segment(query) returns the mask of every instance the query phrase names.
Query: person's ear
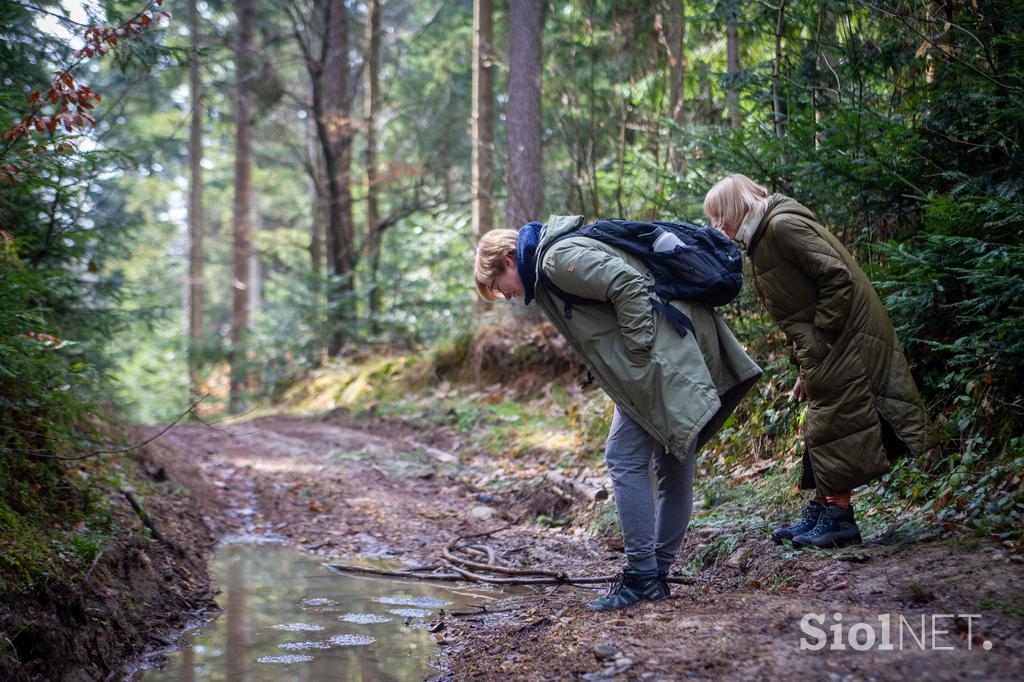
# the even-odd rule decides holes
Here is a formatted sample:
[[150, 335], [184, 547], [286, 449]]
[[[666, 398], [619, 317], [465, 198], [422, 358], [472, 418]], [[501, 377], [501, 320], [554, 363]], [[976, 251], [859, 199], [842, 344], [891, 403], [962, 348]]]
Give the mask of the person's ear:
[[506, 270], [510, 268], [516, 267], [515, 259], [512, 254], [506, 254], [504, 258], [504, 264]]

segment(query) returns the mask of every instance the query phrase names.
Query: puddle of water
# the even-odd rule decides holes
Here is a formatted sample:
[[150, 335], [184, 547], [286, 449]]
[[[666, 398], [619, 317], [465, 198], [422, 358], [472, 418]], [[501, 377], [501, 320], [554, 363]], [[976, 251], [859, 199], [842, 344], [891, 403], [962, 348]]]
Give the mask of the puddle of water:
[[422, 626], [441, 610], [470, 608], [471, 603], [490, 602], [501, 593], [450, 589], [431, 583], [416, 583], [338, 574], [323, 566], [320, 559], [270, 544], [261, 545], [233, 544], [220, 547], [210, 566], [220, 589], [218, 604], [224, 611], [215, 621], [182, 637], [183, 648], [170, 654], [165, 668], [140, 670], [132, 679], [147, 682], [214, 680], [276, 681], [286, 679], [376, 682], [392, 680], [420, 680], [434, 673], [428, 662], [435, 651], [434, 637]]

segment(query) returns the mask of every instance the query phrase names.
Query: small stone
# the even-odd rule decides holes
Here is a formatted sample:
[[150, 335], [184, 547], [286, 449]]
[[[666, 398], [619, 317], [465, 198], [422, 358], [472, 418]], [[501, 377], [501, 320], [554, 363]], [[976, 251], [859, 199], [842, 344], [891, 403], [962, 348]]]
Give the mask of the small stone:
[[870, 561], [870, 556], [863, 553], [849, 553], [847, 554], [842, 554], [835, 557], [836, 560], [851, 563], [865, 563]]
[[601, 660], [613, 659], [617, 653], [616, 648], [608, 644], [597, 644], [593, 650], [596, 657]]
[[1020, 555], [1014, 554], [1009, 557], [1011, 562], [1021, 564], [1019, 563], [1024, 563], [1024, 555]]
[[475, 520], [488, 520], [492, 518], [494, 514], [494, 510], [486, 506], [475, 506], [469, 511], [469, 517]]
[[676, 625], [679, 629], [686, 630], [695, 630], [699, 629], [701, 624], [699, 620], [693, 619], [684, 619], [677, 621]]
[[489, 648], [486, 653], [489, 655], [496, 655], [501, 653], [505, 650], [503, 646], [499, 644]]
[[615, 665], [621, 669], [625, 669], [633, 665], [634, 662], [633, 659], [626, 657], [617, 657], [615, 660]]
[[736, 551], [726, 560], [725, 565], [731, 568], [734, 568], [742, 570], [747, 566], [750, 558], [750, 550], [744, 547]]

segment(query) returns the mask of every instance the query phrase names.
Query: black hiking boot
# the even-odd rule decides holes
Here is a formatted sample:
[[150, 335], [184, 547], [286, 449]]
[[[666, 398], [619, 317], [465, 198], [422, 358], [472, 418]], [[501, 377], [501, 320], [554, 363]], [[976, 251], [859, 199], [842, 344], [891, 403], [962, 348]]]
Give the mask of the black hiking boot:
[[862, 541], [852, 508], [847, 508], [832, 504], [828, 504], [813, 529], [806, 533], [794, 537], [792, 543], [794, 548], [815, 547], [827, 549], [844, 547], [850, 545], [859, 545]]
[[591, 611], [602, 611], [620, 609], [633, 605], [641, 601], [657, 601], [667, 598], [670, 593], [666, 579], [667, 575], [656, 570], [639, 572], [626, 568], [612, 584], [606, 595], [589, 603], [586, 608]]
[[781, 544], [787, 540], [791, 540], [795, 537], [811, 531], [815, 526], [822, 513], [825, 509], [825, 505], [823, 505], [813, 500], [807, 504], [802, 512], [799, 520], [792, 525], [777, 528], [772, 531], [772, 539], [777, 544]]

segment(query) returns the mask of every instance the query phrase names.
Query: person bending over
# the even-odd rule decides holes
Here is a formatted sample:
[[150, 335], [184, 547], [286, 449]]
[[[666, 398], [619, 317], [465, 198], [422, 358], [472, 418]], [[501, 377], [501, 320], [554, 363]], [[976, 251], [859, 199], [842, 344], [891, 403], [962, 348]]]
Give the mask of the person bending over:
[[937, 441], [893, 327], [880, 298], [858, 264], [837, 238], [819, 224], [812, 212], [791, 198], [768, 191], [742, 174], [730, 175], [714, 185], [704, 200], [704, 213], [713, 224], [748, 254], [756, 293], [792, 345], [799, 375], [792, 392], [796, 401], [808, 400], [801, 487], [817, 491], [797, 522], [772, 531], [777, 544], [789, 539], [795, 547], [833, 548], [862, 542], [851, 502], [851, 490], [880, 476], [890, 468], [890, 458], [928, 451]]
[[[590, 610], [620, 609], [643, 600], [660, 600], [670, 595], [666, 579], [687, 528], [692, 506], [695, 453], [728, 417], [763, 372], [747, 355], [720, 316], [705, 304], [681, 301], [670, 302], [690, 318], [696, 331], [682, 336], [652, 307], [648, 289], [654, 277], [640, 259], [597, 240], [581, 236], [560, 237], [581, 227], [582, 216], [551, 216], [547, 225], [530, 223], [518, 230], [494, 229], [481, 238], [475, 258], [476, 292], [485, 300], [522, 298], [527, 305], [536, 300], [549, 320], [561, 331], [616, 406], [604, 449], [624, 541], [626, 566], [606, 596], [589, 603]], [[573, 307], [570, 317], [555, 290], [597, 302]]]

